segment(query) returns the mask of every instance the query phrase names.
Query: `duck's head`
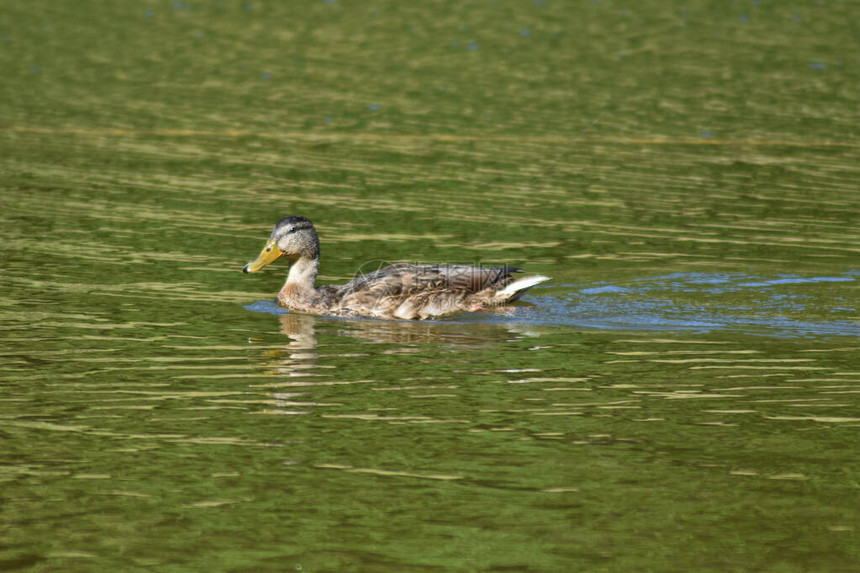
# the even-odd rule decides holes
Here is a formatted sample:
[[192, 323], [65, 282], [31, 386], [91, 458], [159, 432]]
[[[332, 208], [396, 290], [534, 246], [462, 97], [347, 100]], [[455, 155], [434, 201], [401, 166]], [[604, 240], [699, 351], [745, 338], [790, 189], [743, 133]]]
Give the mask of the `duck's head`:
[[275, 260], [283, 256], [288, 257], [292, 262], [302, 258], [318, 259], [320, 254], [319, 241], [314, 226], [307, 218], [299, 216], [290, 216], [282, 219], [276, 223], [269, 239], [257, 258], [244, 266], [243, 272], [246, 273], [258, 271]]

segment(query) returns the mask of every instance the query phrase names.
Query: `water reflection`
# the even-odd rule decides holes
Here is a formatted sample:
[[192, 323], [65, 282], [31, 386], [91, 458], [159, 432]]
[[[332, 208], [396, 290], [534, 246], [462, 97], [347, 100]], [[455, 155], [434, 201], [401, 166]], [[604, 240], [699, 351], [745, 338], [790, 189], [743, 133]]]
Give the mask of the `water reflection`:
[[280, 332], [290, 338], [285, 348], [289, 356], [289, 363], [295, 368], [303, 368], [317, 359], [317, 331], [321, 330], [341, 336], [347, 336], [374, 343], [402, 346], [442, 343], [457, 346], [489, 345], [506, 340], [512, 336], [533, 335], [519, 322], [493, 322], [499, 317], [487, 317], [489, 321], [468, 323], [461, 321], [408, 321], [365, 319], [349, 319], [292, 313], [278, 314]]
[[318, 356], [316, 350], [318, 343], [315, 330], [315, 326], [318, 319], [316, 316], [294, 313], [290, 313], [279, 316], [281, 334], [285, 334], [290, 340], [285, 347], [289, 354], [291, 360], [298, 364], [303, 364], [316, 361]]
[[400, 345], [441, 344], [456, 346], [478, 346], [491, 345], [511, 338], [511, 334], [516, 334], [517, 326], [514, 322], [499, 323], [485, 322], [468, 324], [460, 321], [385, 321], [361, 320], [351, 322], [339, 330], [340, 333], [372, 342]]

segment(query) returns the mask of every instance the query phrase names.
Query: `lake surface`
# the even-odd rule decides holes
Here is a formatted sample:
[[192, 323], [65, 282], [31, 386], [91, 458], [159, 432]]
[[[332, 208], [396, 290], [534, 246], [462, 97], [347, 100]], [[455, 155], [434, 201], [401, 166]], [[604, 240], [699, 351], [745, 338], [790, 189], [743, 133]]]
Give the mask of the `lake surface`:
[[[850, 2], [727, 3], [487, 2], [417, 4], [325, 2], [123, 2], [96, 5], [43, 1], [6, 3], [0, 16], [0, 324], [0, 571], [856, 571], [860, 562], [860, 187], [855, 9]], [[434, 322], [351, 320], [286, 313], [273, 302], [288, 269], [281, 261], [254, 275], [241, 274], [280, 217], [301, 214], [315, 221], [323, 244], [322, 282], [338, 282], [395, 261], [508, 264], [551, 277], [510, 310], [459, 315]]]

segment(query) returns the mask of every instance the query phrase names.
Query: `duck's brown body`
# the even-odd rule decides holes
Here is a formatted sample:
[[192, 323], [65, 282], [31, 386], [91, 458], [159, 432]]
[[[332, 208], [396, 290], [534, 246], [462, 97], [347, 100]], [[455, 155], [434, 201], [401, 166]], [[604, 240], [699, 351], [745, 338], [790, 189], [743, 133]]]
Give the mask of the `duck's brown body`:
[[470, 311], [499, 305], [516, 300], [523, 291], [519, 291], [513, 296], [498, 296], [497, 292], [514, 281], [510, 274], [519, 270], [511, 267], [487, 268], [460, 266], [421, 266], [401, 263], [388, 266], [372, 273], [364, 275], [344, 285], [310, 288], [294, 283], [287, 282], [278, 295], [279, 303], [288, 308], [317, 314], [373, 316], [383, 318], [412, 319], [425, 319], [461, 311]]
[[548, 277], [530, 277], [517, 280], [510, 275], [521, 270], [515, 267], [481, 267], [467, 266], [394, 264], [360, 276], [344, 285], [314, 287], [319, 265], [319, 243], [313, 224], [303, 217], [288, 217], [278, 222], [266, 246], [256, 260], [245, 266], [244, 272], [254, 272], [280, 256], [286, 256], [293, 261], [287, 280], [277, 297], [281, 306], [301, 312], [329, 315], [366, 316], [400, 319], [426, 319], [462, 311], [471, 311], [499, 306], [516, 300], [528, 289]]

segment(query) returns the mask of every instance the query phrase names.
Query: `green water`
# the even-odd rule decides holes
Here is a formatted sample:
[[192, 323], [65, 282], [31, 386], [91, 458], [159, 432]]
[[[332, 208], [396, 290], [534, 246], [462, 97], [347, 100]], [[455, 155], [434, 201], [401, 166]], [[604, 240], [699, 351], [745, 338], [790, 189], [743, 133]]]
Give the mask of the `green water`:
[[[857, 571], [860, 561], [860, 321], [860, 160], [857, 134], [858, 30], [853, 2], [374, 2], [40, 2], [6, 1], [0, 13], [0, 460], [0, 570], [19, 571]], [[416, 323], [324, 318], [283, 313], [273, 302], [287, 268], [278, 263], [255, 275], [241, 274], [280, 216], [305, 215], [317, 224], [323, 247], [322, 282], [342, 281], [385, 262], [508, 263], [551, 277], [511, 310]]]

